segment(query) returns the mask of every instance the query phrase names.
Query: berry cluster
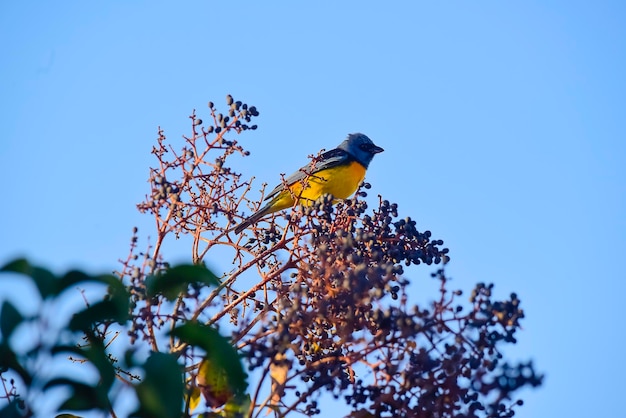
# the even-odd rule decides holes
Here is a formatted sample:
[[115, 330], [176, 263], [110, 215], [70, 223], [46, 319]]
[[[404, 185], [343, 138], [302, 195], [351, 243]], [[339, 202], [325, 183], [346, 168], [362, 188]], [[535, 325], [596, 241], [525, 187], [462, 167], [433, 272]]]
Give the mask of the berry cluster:
[[[168, 145], [162, 130], [153, 152], [160, 162], [150, 174], [151, 192], [138, 209], [156, 216], [158, 236], [152, 251], [139, 268], [127, 260], [122, 275], [132, 283], [135, 310], [133, 338], [142, 337], [156, 347], [156, 333], [164, 324], [198, 320], [230, 330], [232, 343], [244, 351], [248, 368], [266, 370], [250, 392], [253, 409], [271, 408], [285, 415], [295, 410], [310, 416], [324, 412], [316, 399], [323, 390], [352, 406], [355, 416], [476, 417], [510, 417], [517, 403], [510, 399], [518, 389], [542, 383], [531, 364], [510, 365], [503, 360], [501, 346], [516, 343], [515, 334], [524, 315], [517, 294], [506, 300], [492, 300], [492, 285], [478, 284], [471, 295], [469, 307], [459, 302], [460, 290], [450, 291], [443, 267], [431, 274], [440, 284], [440, 291], [428, 305], [409, 305], [411, 269], [445, 265], [450, 260], [448, 247], [411, 217], [400, 217], [398, 205], [380, 197], [376, 209], [370, 210], [365, 198], [371, 186], [365, 182], [352, 199], [337, 203], [328, 195], [302, 206], [268, 216], [237, 236], [231, 228], [244, 218], [244, 212], [258, 209], [261, 201], [247, 197], [253, 183], [232, 169], [232, 155], [249, 156], [232, 135], [258, 129], [254, 122], [259, 110], [227, 95], [224, 115], [209, 101], [212, 124], [207, 126], [192, 113], [191, 134], [178, 152]], [[165, 266], [161, 259], [162, 242], [170, 235], [192, 237], [192, 262], [213, 264], [211, 248], [219, 246], [232, 252], [232, 266], [222, 275], [219, 289], [207, 289], [195, 284], [182, 293], [172, 307], [158, 296], [147, 300], [144, 279]], [[192, 373], [198, 360], [184, 345], [176, 348]], [[263, 403], [263, 389], [270, 386], [272, 391]], [[271, 374], [280, 368], [282, 379]]]

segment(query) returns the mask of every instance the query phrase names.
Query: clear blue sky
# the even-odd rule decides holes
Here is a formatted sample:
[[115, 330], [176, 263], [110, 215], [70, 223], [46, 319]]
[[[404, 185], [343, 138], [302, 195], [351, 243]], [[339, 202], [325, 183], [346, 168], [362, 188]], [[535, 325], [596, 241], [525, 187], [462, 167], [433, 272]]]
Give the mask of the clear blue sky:
[[[222, 104], [227, 92], [260, 108], [259, 130], [242, 138], [252, 154], [238, 169], [272, 185], [305, 162], [308, 154], [336, 146], [348, 132], [363, 131], [387, 151], [377, 156], [367, 174], [373, 196], [379, 194], [399, 204], [401, 213], [417, 219], [419, 229], [429, 229], [452, 249], [449, 271], [458, 286], [467, 289], [477, 281], [495, 281], [498, 295], [518, 292], [527, 315], [513, 358], [531, 358], [546, 374], [545, 387], [528, 393], [517, 417], [612, 417], [624, 413], [623, 308], [626, 292], [624, 258], [626, 244], [626, 1], [522, 1], [289, 2], [5, 1], [0, 5], [0, 173], [4, 186], [0, 211], [0, 263], [22, 255], [60, 271], [77, 266], [93, 272], [113, 270], [126, 254], [132, 226], [138, 225], [143, 237], [153, 233], [151, 218], [137, 214], [134, 206], [149, 189], [146, 180], [158, 124], [174, 139], [188, 132], [188, 116], [195, 107], [202, 118], [207, 116], [206, 101]], [[183, 260], [188, 250], [172, 248], [172, 257]], [[410, 273], [423, 279], [425, 271]]]

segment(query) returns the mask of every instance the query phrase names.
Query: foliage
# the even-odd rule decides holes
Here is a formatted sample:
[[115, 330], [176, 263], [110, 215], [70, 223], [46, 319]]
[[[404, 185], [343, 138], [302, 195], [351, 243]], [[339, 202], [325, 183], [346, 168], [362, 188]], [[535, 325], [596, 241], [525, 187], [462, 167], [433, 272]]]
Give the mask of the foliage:
[[[180, 147], [170, 146], [162, 129], [152, 152], [159, 162], [150, 172], [151, 191], [137, 209], [154, 217], [156, 224], [156, 242], [141, 252], [136, 228], [129, 253], [116, 276], [90, 276], [75, 271], [61, 277], [21, 260], [4, 267], [4, 271], [18, 272], [33, 280], [43, 300], [56, 297], [77, 284], [90, 281], [107, 285], [108, 295], [73, 316], [54, 343], [23, 354], [14, 350], [10, 337], [23, 321], [39, 321], [43, 318], [25, 318], [9, 301], [3, 304], [0, 325], [3, 375], [13, 372], [29, 390], [62, 386], [71, 388], [71, 394], [58, 410], [76, 411], [99, 408], [116, 417], [115, 384], [133, 390], [139, 403], [133, 416], [261, 416], [269, 412], [279, 417], [294, 413], [314, 415], [322, 412], [320, 397], [323, 393], [344, 401], [353, 412], [349, 416], [466, 417], [506, 417], [514, 415], [514, 393], [522, 387], [540, 385], [542, 379], [530, 363], [508, 364], [502, 353], [503, 346], [514, 343], [524, 314], [516, 294], [505, 300], [493, 300], [492, 285], [478, 283], [464, 307], [460, 290], [451, 290], [442, 265], [449, 261], [449, 250], [411, 218], [399, 218], [397, 205], [379, 197], [376, 209], [369, 210], [365, 197], [370, 185], [365, 183], [353, 198], [333, 206], [329, 195], [310, 205], [271, 215], [237, 236], [231, 229], [261, 204], [248, 196], [254, 184], [232, 168], [239, 158], [250, 155], [234, 137], [256, 129], [257, 109], [227, 96], [228, 113], [223, 115], [209, 102], [210, 124], [191, 114], [191, 133]], [[43, 349], [55, 355], [68, 353], [94, 365], [100, 380], [88, 383], [58, 377], [42, 383], [30, 366]], [[403, 271], [409, 266], [439, 266], [431, 275], [441, 285], [429, 304], [420, 306], [409, 303], [410, 284]], [[175, 237], [191, 247], [191, 265], [170, 267], [164, 256], [164, 245]], [[111, 332], [122, 329], [128, 336], [122, 361], [110, 353], [116, 344]], [[15, 389], [5, 385], [5, 399], [28, 408]], [[217, 275], [203, 265], [219, 259], [225, 271]], [[67, 344], [68, 339], [77, 340], [81, 334], [87, 343]], [[240, 356], [251, 374], [246, 379]]]
[[[1, 308], [0, 333], [0, 372], [4, 385], [4, 397], [9, 403], [0, 410], [0, 416], [15, 417], [34, 416], [27, 403], [17, 392], [16, 379], [29, 388], [28, 395], [32, 398], [46, 395], [50, 389], [61, 386], [67, 388], [70, 395], [58, 406], [59, 410], [79, 411], [97, 409], [109, 412], [111, 416], [116, 416], [109, 396], [116, 381], [121, 381], [134, 390], [140, 405], [134, 416], [143, 417], [172, 417], [180, 413], [185, 387], [183, 380], [183, 372], [176, 355], [170, 353], [152, 352], [143, 363], [134, 360], [132, 351], [128, 351], [123, 362], [112, 356], [105, 345], [110, 328], [118, 324], [125, 325], [130, 318], [129, 304], [130, 294], [119, 278], [111, 275], [91, 276], [75, 270], [59, 277], [45, 269], [33, 266], [25, 260], [16, 260], [1, 268], [3, 285], [10, 279], [8, 273], [17, 273], [35, 283], [41, 301], [40, 314], [30, 317], [25, 316], [9, 301], [4, 301]], [[229, 343], [214, 330], [190, 322], [173, 331], [180, 339], [207, 351], [207, 347], [222, 347], [220, 361], [228, 367], [232, 376], [233, 391], [242, 391], [245, 387], [244, 375], [236, 352]], [[56, 335], [50, 336], [54, 331], [45, 304], [65, 301], [63, 296], [78, 286], [87, 286], [90, 282], [105, 285], [108, 289], [102, 300], [73, 314]], [[49, 363], [63, 361], [63, 357], [74, 362], [88, 363], [95, 367], [98, 379], [87, 383], [80, 379], [63, 376], [47, 376], [39, 370], [42, 362]], [[17, 329], [30, 327], [40, 330], [39, 338], [30, 350], [19, 350], [20, 342], [11, 338]], [[194, 280], [212, 275], [206, 268], [195, 266], [177, 266], [172, 272], [189, 271], [195, 274]], [[140, 369], [140, 375], [135, 375], [125, 370]], [[163, 285], [163, 292], [171, 291], [170, 285]], [[17, 376], [7, 380], [4, 376], [11, 373]], [[67, 345], [67, 341], [81, 342]], [[74, 416], [69, 414], [62, 414], [58, 416]]]

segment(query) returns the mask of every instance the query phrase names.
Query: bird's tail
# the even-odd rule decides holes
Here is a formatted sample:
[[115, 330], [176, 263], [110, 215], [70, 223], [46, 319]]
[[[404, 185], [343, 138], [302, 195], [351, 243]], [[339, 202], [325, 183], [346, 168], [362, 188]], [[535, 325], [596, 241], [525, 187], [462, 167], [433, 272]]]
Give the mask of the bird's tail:
[[272, 202], [264, 207], [247, 218], [234, 228], [234, 233], [239, 234], [245, 229], [252, 224], [256, 222], [260, 219], [267, 214], [271, 212], [271, 208]]

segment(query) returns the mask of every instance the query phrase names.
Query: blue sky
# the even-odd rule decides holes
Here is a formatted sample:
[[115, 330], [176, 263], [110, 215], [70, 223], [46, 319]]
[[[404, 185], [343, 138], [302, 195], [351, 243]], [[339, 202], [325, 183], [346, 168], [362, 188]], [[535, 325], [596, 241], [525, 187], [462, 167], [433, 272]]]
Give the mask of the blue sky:
[[[0, 175], [5, 185], [0, 213], [0, 264], [21, 255], [60, 271], [76, 266], [93, 272], [113, 270], [126, 254], [132, 226], [139, 226], [143, 238], [153, 233], [153, 220], [136, 212], [135, 206], [148, 190], [147, 175], [153, 160], [150, 152], [159, 124], [173, 140], [188, 132], [188, 116], [193, 109], [206, 118], [208, 99], [222, 105], [227, 92], [259, 108], [259, 130], [240, 139], [252, 153], [237, 169], [272, 185], [307, 161], [306, 155], [336, 146], [349, 132], [362, 131], [386, 150], [373, 161], [367, 175], [372, 200], [378, 194], [399, 204], [401, 215], [417, 219], [419, 229], [429, 229], [451, 249], [449, 272], [458, 287], [468, 289], [477, 281], [494, 282], [499, 296], [516, 290], [528, 315], [511, 358], [531, 358], [546, 374], [545, 387], [525, 394], [526, 405], [515, 416], [615, 416], [620, 412], [626, 367], [620, 342], [625, 327], [621, 317], [626, 287], [622, 258], [626, 249], [626, 3], [619, 1], [525, 1], [369, 2], [236, 2], [2, 2], [0, 8]], [[172, 245], [171, 257], [183, 261], [188, 251]], [[428, 271], [413, 271], [417, 292]]]

